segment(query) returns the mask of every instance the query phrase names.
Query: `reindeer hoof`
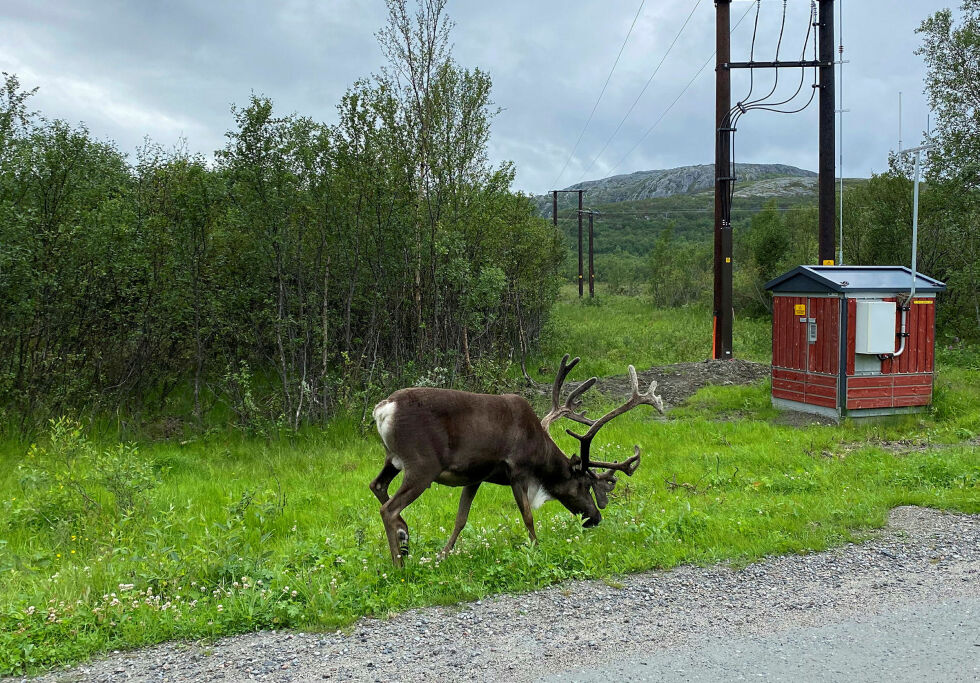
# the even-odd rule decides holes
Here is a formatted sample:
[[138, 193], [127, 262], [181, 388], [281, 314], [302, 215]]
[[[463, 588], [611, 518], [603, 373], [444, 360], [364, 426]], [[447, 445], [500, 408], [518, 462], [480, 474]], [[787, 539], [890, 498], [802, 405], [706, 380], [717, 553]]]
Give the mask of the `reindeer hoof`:
[[409, 555], [409, 534], [403, 529], [397, 529], [397, 535], [400, 555], [405, 556]]

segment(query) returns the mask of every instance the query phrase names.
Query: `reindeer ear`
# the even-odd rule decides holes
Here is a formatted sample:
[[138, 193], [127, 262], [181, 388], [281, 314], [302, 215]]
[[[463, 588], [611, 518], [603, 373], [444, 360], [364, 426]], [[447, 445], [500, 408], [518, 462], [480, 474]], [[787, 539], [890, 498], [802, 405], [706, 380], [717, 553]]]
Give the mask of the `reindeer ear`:
[[582, 471], [582, 461], [579, 456], [575, 455], [576, 456], [572, 456], [570, 460], [573, 471]]
[[594, 482], [592, 488], [596, 502], [597, 507], [600, 509], [604, 509], [608, 503], [608, 496], [601, 482]]

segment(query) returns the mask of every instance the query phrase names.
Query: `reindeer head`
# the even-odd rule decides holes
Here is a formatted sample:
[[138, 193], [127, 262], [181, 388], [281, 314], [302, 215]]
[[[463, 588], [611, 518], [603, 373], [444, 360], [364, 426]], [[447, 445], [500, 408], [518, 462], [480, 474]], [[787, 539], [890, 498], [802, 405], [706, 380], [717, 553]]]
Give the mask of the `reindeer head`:
[[[652, 405], [663, 415], [664, 409], [662, 398], [655, 393], [657, 382], [653, 380], [647, 392], [640, 394], [637, 372], [631, 364], [628, 368], [632, 389], [631, 398], [625, 403], [596, 420], [588, 419], [581, 408], [581, 396], [597, 382], [596, 376], [591, 378], [573, 390], [564, 403], [560, 403], [561, 388], [569, 372], [579, 361], [578, 356], [569, 363], [567, 353], [563, 358], [552, 389], [552, 410], [540, 421], [546, 433], [554, 420], [563, 416], [590, 427], [584, 436], [566, 429], [566, 433], [580, 441], [580, 455], [569, 458], [569, 475], [550, 492], [572, 513], [581, 515], [585, 518], [584, 527], [596, 526], [601, 520], [600, 509], [604, 509], [608, 502], [608, 496], [614, 489], [617, 482], [613, 472], [620, 471], [631, 477], [636, 470], [640, 459], [639, 445], [634, 445], [634, 455], [623, 462], [605, 462], [590, 460], [590, 450], [593, 438], [603, 426], [616, 417], [640, 405]], [[597, 473], [595, 469], [606, 469], [604, 473]]]

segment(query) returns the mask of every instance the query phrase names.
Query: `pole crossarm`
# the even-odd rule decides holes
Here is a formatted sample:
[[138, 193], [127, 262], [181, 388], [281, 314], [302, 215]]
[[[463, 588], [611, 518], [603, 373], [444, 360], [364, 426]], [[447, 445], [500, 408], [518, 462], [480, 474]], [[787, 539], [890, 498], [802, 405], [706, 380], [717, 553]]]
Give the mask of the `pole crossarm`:
[[934, 143], [928, 143], [920, 146], [909, 148], [899, 150], [899, 154], [903, 154], [923, 151], [931, 149], [936, 146]]
[[759, 68], [780, 68], [823, 67], [830, 66], [834, 62], [825, 62], [817, 60], [800, 60], [796, 61], [759, 61], [737, 62], [727, 62], [720, 65], [719, 68], [726, 69]]

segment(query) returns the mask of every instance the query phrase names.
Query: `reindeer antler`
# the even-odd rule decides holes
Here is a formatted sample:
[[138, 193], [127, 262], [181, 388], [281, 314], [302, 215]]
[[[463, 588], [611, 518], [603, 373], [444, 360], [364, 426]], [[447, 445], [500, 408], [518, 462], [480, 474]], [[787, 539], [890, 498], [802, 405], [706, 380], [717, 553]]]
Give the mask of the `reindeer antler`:
[[647, 392], [640, 394], [638, 377], [635, 369], [631, 364], [628, 369], [632, 387], [632, 396], [627, 402], [596, 420], [592, 424], [586, 434], [580, 435], [570, 430], [566, 430], [568, 434], [580, 441], [580, 455], [583, 468], [598, 467], [622, 471], [629, 476], [634, 472], [639, 463], [640, 451], [636, 445], [634, 456], [621, 463], [591, 462], [589, 456], [591, 444], [594, 437], [601, 428], [615, 417], [627, 412], [640, 405], [650, 405], [654, 407], [663, 415], [664, 409], [662, 398], [656, 394], [657, 382], [653, 380]]
[[547, 431], [551, 423], [558, 418], [565, 417], [577, 422], [591, 426], [595, 422], [585, 417], [584, 412], [579, 410], [581, 406], [581, 396], [596, 383], [597, 378], [593, 377], [584, 382], [570, 393], [564, 404], [560, 404], [560, 395], [563, 384], [568, 374], [581, 359], [577, 356], [569, 363], [569, 354], [565, 354], [561, 361], [560, 367], [555, 379], [552, 390], [552, 410], [541, 419], [541, 425]]

